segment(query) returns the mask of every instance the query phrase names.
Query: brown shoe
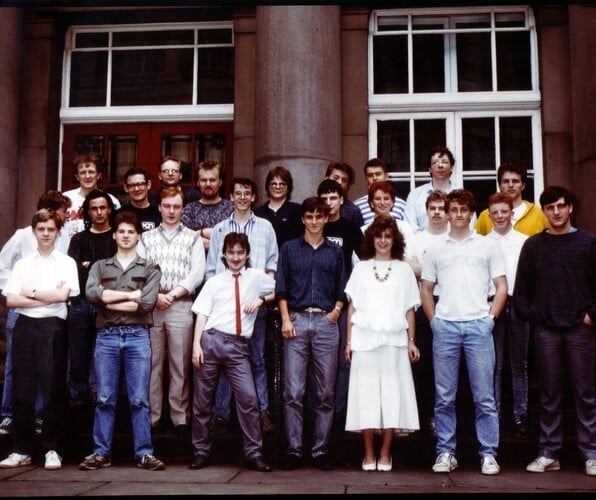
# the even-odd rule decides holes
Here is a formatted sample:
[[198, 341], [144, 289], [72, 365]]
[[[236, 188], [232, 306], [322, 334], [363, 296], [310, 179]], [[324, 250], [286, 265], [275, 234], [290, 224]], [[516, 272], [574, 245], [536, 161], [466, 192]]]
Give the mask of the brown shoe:
[[263, 411], [262, 413], [261, 411], [261, 423], [263, 435], [274, 431], [275, 430], [275, 426], [274, 425], [271, 421], [269, 417], [269, 415], [267, 411]]

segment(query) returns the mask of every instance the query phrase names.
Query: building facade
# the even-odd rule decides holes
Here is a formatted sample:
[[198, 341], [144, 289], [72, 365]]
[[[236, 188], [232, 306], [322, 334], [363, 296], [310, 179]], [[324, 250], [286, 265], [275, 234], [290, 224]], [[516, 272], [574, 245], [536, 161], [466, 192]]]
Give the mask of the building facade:
[[0, 19], [0, 96], [0, 212], [5, 222], [0, 228], [1, 245], [17, 228], [28, 224], [40, 193], [50, 188], [67, 189], [73, 187], [72, 160], [77, 152], [93, 150], [105, 157], [103, 187], [122, 197], [122, 173], [132, 165], [149, 169], [156, 187], [159, 157], [174, 153], [184, 158], [183, 183], [194, 185], [194, 165], [205, 158], [223, 161], [227, 183], [234, 176], [253, 177], [261, 190], [267, 170], [281, 163], [293, 172], [295, 202], [314, 194], [329, 161], [343, 161], [353, 166], [357, 177], [349, 197], [361, 196], [366, 190], [362, 168], [367, 159], [377, 156], [387, 159], [396, 190], [403, 199], [415, 186], [428, 181], [426, 156], [433, 145], [446, 144], [456, 155], [454, 181], [474, 191], [481, 205], [496, 188], [496, 169], [504, 160], [524, 163], [530, 174], [525, 197], [535, 200], [546, 184], [561, 184], [578, 193], [577, 225], [596, 233], [596, 212], [588, 205], [596, 185], [596, 126], [592, 118], [596, 96], [596, 43], [591, 33], [596, 25], [596, 8], [590, 2], [475, 5], [459, 6], [457, 2], [399, 2], [302, 6], [225, 4], [221, 6], [166, 5], [105, 7], [49, 7], [36, 3], [23, 7], [3, 7]]

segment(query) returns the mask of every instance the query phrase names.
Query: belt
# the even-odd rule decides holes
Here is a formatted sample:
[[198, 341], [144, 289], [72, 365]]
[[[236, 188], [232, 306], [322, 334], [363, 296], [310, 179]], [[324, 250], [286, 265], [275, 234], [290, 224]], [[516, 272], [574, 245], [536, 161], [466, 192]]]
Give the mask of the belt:
[[206, 334], [215, 335], [222, 337], [223, 337], [227, 340], [236, 341], [240, 342], [245, 343], [248, 341], [248, 337], [242, 336], [238, 336], [234, 334], [224, 332], [220, 330], [213, 328], [209, 329], [205, 331]]
[[296, 310], [293, 312], [306, 313], [320, 313], [327, 314], [327, 311], [321, 308], [315, 307], [309, 307], [302, 310]]

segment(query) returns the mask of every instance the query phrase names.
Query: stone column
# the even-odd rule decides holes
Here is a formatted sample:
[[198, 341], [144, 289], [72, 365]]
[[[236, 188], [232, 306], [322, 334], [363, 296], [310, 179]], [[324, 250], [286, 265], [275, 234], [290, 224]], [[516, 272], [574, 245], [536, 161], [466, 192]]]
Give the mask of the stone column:
[[[293, 200], [299, 202], [308, 196], [315, 195], [317, 185], [323, 178], [327, 164], [331, 161], [341, 160], [341, 81], [340, 6], [258, 6], [256, 12], [255, 145], [255, 162], [254, 177], [261, 191], [268, 170], [277, 165], [283, 165], [291, 171], [294, 182]], [[260, 193], [261, 202], [265, 193]]]
[[2, 8], [2, 16], [0, 16], [0, 66], [2, 70], [0, 74], [0, 94], [2, 98], [0, 102], [0, 180], [0, 214], [3, 222], [0, 226], [0, 245], [4, 245], [13, 233], [16, 226], [17, 176], [18, 172], [17, 164], [19, 141], [19, 106], [21, 65], [23, 44], [23, 13], [21, 8]]

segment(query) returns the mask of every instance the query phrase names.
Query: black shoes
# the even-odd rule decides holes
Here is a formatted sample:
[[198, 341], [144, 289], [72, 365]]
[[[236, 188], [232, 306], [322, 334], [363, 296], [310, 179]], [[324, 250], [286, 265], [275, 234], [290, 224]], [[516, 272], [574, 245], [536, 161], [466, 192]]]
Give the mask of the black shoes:
[[301, 458], [296, 455], [290, 454], [286, 454], [283, 458], [281, 464], [281, 468], [284, 470], [293, 470], [298, 469], [301, 465]]
[[196, 470], [204, 468], [207, 464], [209, 460], [209, 457], [205, 455], [200, 455], [194, 457], [190, 465], [189, 464], [189, 469], [194, 470]]
[[271, 472], [272, 468], [265, 462], [262, 457], [257, 457], [246, 461], [247, 468], [260, 472]]
[[330, 471], [335, 469], [335, 465], [333, 461], [329, 455], [325, 454], [322, 454], [312, 458], [312, 465], [316, 468], [320, 470], [326, 471]]
[[527, 418], [525, 414], [520, 417], [520, 421], [515, 424], [514, 434], [513, 432], [514, 437], [522, 439], [529, 439], [529, 432], [527, 424]]

